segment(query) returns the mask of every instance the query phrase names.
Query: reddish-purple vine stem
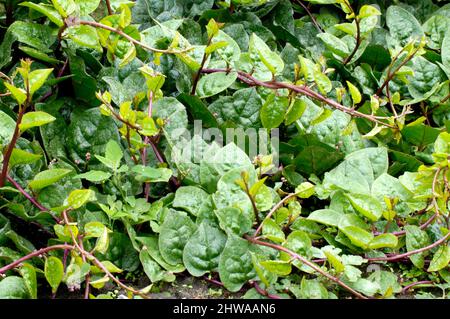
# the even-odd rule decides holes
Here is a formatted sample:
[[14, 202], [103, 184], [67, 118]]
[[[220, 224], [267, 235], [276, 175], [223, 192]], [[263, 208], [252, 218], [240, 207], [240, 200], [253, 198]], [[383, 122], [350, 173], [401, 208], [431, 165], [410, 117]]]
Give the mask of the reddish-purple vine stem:
[[43, 248], [35, 251], [27, 255], [22, 257], [11, 263], [1, 268], [0, 269], [0, 274], [4, 274], [7, 271], [15, 268], [25, 261], [26, 261], [32, 258], [37, 257], [50, 251], [55, 250], [66, 250], [64, 249], [70, 250], [74, 248], [74, 246], [69, 245], [65, 244], [61, 244], [59, 245], [55, 245]]

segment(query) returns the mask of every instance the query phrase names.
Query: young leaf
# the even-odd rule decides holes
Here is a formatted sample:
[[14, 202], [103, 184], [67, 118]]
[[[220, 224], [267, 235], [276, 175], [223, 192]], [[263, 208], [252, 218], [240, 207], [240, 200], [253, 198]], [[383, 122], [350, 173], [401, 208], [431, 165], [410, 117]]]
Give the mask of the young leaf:
[[427, 271], [430, 272], [438, 271], [448, 266], [450, 262], [450, 246], [449, 246], [445, 244], [440, 247], [439, 248], [434, 254], [432, 261], [431, 259], [430, 265]]
[[46, 278], [52, 289], [52, 293], [55, 294], [64, 276], [64, 269], [62, 261], [58, 258], [53, 256], [51, 256], [46, 259], [44, 269], [45, 278]]
[[30, 128], [44, 125], [52, 122], [56, 120], [56, 118], [49, 114], [45, 112], [40, 111], [36, 111], [34, 112], [29, 112], [24, 115], [22, 120], [19, 126], [20, 130], [23, 132]]
[[29, 187], [31, 188], [35, 191], [37, 191], [53, 184], [57, 182], [69, 174], [69, 173], [73, 171], [69, 169], [49, 169], [51, 170], [47, 170], [37, 173], [39, 174], [36, 174], [33, 180], [28, 183]]
[[70, 193], [67, 199], [67, 204], [73, 209], [78, 209], [89, 201], [92, 201], [96, 199], [95, 192], [89, 189], [83, 189], [79, 190], [75, 190]]
[[50, 74], [52, 73], [53, 69], [39, 69], [41, 70], [36, 70], [29, 73], [28, 78], [29, 76], [30, 92], [31, 97], [38, 89], [42, 87], [42, 86], [45, 82]]

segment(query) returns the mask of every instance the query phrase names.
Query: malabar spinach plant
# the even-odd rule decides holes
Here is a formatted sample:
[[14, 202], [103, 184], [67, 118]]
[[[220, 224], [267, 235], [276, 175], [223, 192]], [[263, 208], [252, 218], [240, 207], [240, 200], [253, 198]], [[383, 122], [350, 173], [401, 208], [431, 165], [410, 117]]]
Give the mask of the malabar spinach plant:
[[244, 292], [244, 298], [396, 298], [408, 293], [417, 298], [446, 298], [450, 283], [450, 184], [450, 6], [442, 1], [416, 0], [390, 2], [375, 0], [268, 0], [182, 1], [70, 0], [32, 1], [2, 0], [0, 10], [0, 298], [31, 298], [58, 297], [62, 291], [80, 292], [86, 298], [111, 298], [117, 295], [107, 291], [112, 284], [132, 298], [148, 298], [183, 273], [223, 287], [230, 292]]

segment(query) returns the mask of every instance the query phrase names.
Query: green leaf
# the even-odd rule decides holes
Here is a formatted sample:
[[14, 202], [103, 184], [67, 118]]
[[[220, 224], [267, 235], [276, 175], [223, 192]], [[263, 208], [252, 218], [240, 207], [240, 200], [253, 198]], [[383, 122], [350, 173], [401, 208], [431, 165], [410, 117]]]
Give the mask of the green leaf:
[[28, 183], [29, 187], [36, 191], [40, 190], [57, 182], [69, 174], [69, 173], [73, 171], [69, 169], [49, 169], [51, 170], [46, 170], [38, 173], [33, 179], [33, 180]]
[[448, 68], [450, 68], [450, 29], [448, 29], [442, 42], [441, 50], [442, 60], [442, 64]]
[[383, 208], [381, 204], [380, 204], [378, 200], [369, 195], [359, 194], [349, 194], [344, 194], [350, 201], [353, 207], [360, 213], [372, 221], [376, 221], [382, 216]]
[[95, 192], [89, 189], [82, 189], [80, 190], [75, 190], [70, 193], [67, 199], [67, 204], [73, 209], [77, 209], [84, 205], [89, 201], [93, 201], [96, 199]]
[[71, 39], [76, 43], [80, 45], [85, 47], [94, 49], [101, 50], [101, 47], [99, 42], [99, 38], [96, 30], [94, 27], [86, 25], [76, 25], [78, 26], [73, 26], [69, 28], [67, 32], [70, 39]]
[[342, 213], [329, 209], [321, 209], [313, 212], [309, 215], [307, 219], [323, 224], [337, 227], [341, 218], [343, 215]]
[[92, 13], [97, 9], [99, 5], [101, 0], [73, 0], [79, 7], [81, 16], [86, 16]]
[[91, 171], [81, 174], [74, 176], [74, 178], [78, 178], [85, 179], [91, 182], [98, 183], [103, 182], [111, 177], [111, 174], [107, 172], [94, 170], [91, 170]]
[[293, 232], [289, 234], [286, 240], [283, 244], [283, 246], [297, 253], [306, 258], [307, 258], [311, 255], [312, 243], [310, 237], [308, 236], [306, 232], [299, 230], [294, 230]]
[[196, 226], [186, 213], [173, 210], [169, 210], [160, 229], [160, 235], [158, 244], [162, 257], [170, 264], [174, 265], [182, 263], [183, 251], [185, 246], [189, 239], [196, 230]]
[[201, 276], [208, 272], [216, 269], [219, 264], [219, 259], [228, 237], [220, 230], [211, 226], [206, 220], [199, 225], [197, 230], [185, 245], [183, 253], [183, 262], [190, 274], [197, 277]]
[[223, 283], [226, 289], [232, 292], [238, 292], [246, 282], [254, 278], [256, 274], [253, 266], [251, 254], [249, 253], [250, 245], [248, 241], [233, 235], [229, 235], [224, 249], [220, 257], [219, 266], [219, 274], [221, 282]]
[[296, 197], [297, 196], [300, 198], [308, 198], [315, 194], [315, 186], [309, 182], [303, 182], [295, 188]]
[[277, 224], [271, 219], [267, 219], [263, 222], [263, 226], [262, 231], [263, 236], [272, 241], [282, 243], [285, 239], [285, 235], [280, 226]]
[[[29, 73], [28, 77], [29, 77], [30, 90], [30, 94], [31, 96], [44, 85], [48, 77], [53, 71], [53, 69], [39, 69], [41, 70], [36, 70]], [[28, 112], [25, 116], [29, 114]]]
[[405, 45], [411, 39], [420, 40], [424, 34], [420, 24], [414, 16], [408, 11], [398, 6], [391, 6], [387, 9], [386, 16], [386, 23], [390, 31], [391, 36], [395, 39], [399, 41], [401, 45]]
[[52, 291], [53, 295], [57, 291], [60, 284], [61, 283], [64, 276], [64, 269], [62, 261], [58, 258], [53, 256], [51, 256], [46, 259], [44, 269], [45, 278], [50, 285], [52, 289]]
[[55, 42], [57, 38], [58, 29], [45, 24], [41, 24], [21, 21], [15, 21], [8, 30], [13, 34], [18, 41], [43, 52], [46, 53], [51, 51], [50, 48]]
[[23, 278], [15, 276], [8, 276], [0, 281], [0, 299], [27, 299], [30, 297], [29, 292]]
[[19, 5], [27, 7], [43, 14], [59, 27], [62, 27], [64, 24], [64, 22], [57, 10], [56, 10], [50, 5], [42, 3], [36, 4], [38, 3], [28, 2], [23, 2], [19, 4]]
[[352, 82], [347, 81], [347, 85], [349, 89], [352, 98], [353, 104], [354, 105], [355, 105], [361, 102], [362, 98], [361, 94], [358, 88], [351, 83]]
[[9, 144], [13, 136], [15, 127], [15, 121], [8, 115], [2, 111], [0, 111], [0, 145], [5, 146]]
[[364, 249], [367, 249], [374, 238], [374, 236], [370, 233], [363, 229], [355, 226], [348, 226], [346, 227], [340, 228], [340, 229], [350, 240], [354, 245], [360, 247]]
[[417, 124], [419, 125], [409, 126], [410, 125], [405, 126], [401, 132], [403, 137], [409, 142], [419, 147], [420, 148], [429, 144], [434, 143], [438, 136], [441, 131], [437, 129], [423, 124]]
[[230, 207], [226, 207], [221, 209], [215, 210], [215, 214], [219, 220], [220, 228], [227, 232], [235, 233], [235, 234], [240, 236], [248, 232], [252, 227], [252, 219], [241, 211], [239, 208]]
[[151, 257], [146, 249], [142, 249], [139, 254], [139, 258], [145, 273], [148, 277], [152, 283], [160, 281], [164, 281], [171, 282], [175, 280], [175, 276], [171, 273], [164, 271], [152, 257]]
[[323, 41], [327, 49], [339, 56], [343, 57], [347, 57], [350, 53], [350, 51], [346, 43], [332, 34], [324, 32], [325, 33], [320, 33], [316, 36]]
[[20, 274], [21, 274], [27, 289], [32, 300], [33, 299], [37, 299], [37, 285], [36, 272], [35, 267], [28, 263], [24, 263], [20, 269]]
[[219, 125], [235, 126], [244, 128], [258, 128], [261, 126], [259, 118], [259, 112], [262, 106], [262, 100], [255, 88], [247, 88], [238, 90], [231, 96], [222, 96], [208, 106], [209, 111], [215, 116]]
[[264, 127], [269, 129], [278, 127], [283, 121], [284, 117], [289, 105], [289, 101], [287, 97], [282, 97], [274, 95], [276, 94], [271, 94], [266, 100], [260, 111], [260, 115], [261, 121]]
[[270, 71], [274, 75], [278, 74], [282, 72], [284, 68], [284, 63], [280, 56], [276, 53], [271, 50], [263, 40], [254, 33], [250, 36], [249, 48], [249, 52], [256, 54], [263, 63]]
[[281, 276], [286, 276], [290, 274], [292, 270], [292, 268], [291, 263], [287, 262], [288, 261], [274, 260], [269, 260], [267, 261], [261, 261], [260, 264], [268, 271]]
[[19, 105], [23, 105], [27, 98], [27, 96], [26, 91], [20, 88], [18, 88], [11, 84], [7, 82], [2, 83], [4, 84]]
[[56, 118], [49, 114], [45, 112], [40, 111], [37, 111], [33, 112], [29, 112], [24, 115], [22, 120], [20, 124], [19, 125], [20, 130], [23, 132], [30, 128], [44, 125], [52, 122], [57, 119]]
[[430, 263], [429, 267], [427, 271], [430, 272], [438, 271], [448, 266], [450, 262], [450, 246], [444, 244], [435, 252], [433, 258]]
[[113, 170], [116, 170], [120, 165], [121, 161], [123, 157], [123, 153], [121, 148], [117, 142], [113, 140], [110, 140], [106, 145], [105, 153], [105, 157], [113, 164]]
[[[405, 226], [406, 234], [406, 247], [408, 252], [419, 249], [428, 245], [429, 245], [430, 241], [428, 236], [426, 232], [422, 230], [419, 227], [412, 225]], [[409, 256], [412, 263], [417, 267], [421, 269], [424, 267], [425, 263], [424, 259], [427, 253], [428, 252], [421, 252], [423, 253], [416, 254]]]
[[210, 97], [220, 93], [225, 90], [233, 84], [237, 78], [237, 72], [231, 72], [229, 73], [221, 72], [214, 73], [208, 74], [202, 77], [198, 82], [196, 90], [196, 95], [202, 98]]
[[9, 163], [9, 167], [13, 167], [17, 165], [22, 165], [31, 164], [37, 161], [41, 158], [42, 158], [42, 155], [38, 154], [34, 154], [24, 151], [20, 149], [14, 148], [11, 155]]
[[179, 188], [178, 188], [175, 194], [175, 197], [173, 201], [172, 206], [178, 208], [182, 208], [189, 212], [195, 216], [198, 216], [199, 211], [202, 206], [208, 195], [205, 191], [200, 188], [193, 186], [184, 186]]
[[287, 111], [286, 115], [285, 116], [285, 125], [289, 125], [293, 123], [299, 119], [303, 114], [305, 111], [307, 107], [307, 105], [304, 99], [300, 98], [301, 99], [295, 99]]
[[369, 244], [369, 248], [372, 249], [376, 249], [388, 247], [389, 248], [395, 248], [398, 244], [398, 240], [396, 236], [392, 234], [383, 234], [376, 236]]
[[137, 173], [136, 180], [140, 181], [141, 182], [168, 182], [173, 173], [171, 169], [165, 168], [155, 168], [141, 165], [137, 165], [132, 168], [133, 172]]

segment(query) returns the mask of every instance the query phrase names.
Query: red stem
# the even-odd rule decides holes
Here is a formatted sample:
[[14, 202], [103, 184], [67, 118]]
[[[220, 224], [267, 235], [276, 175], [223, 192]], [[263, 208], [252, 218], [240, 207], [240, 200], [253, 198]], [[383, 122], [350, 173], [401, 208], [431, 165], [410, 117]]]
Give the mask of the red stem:
[[260, 295], [265, 296], [271, 299], [282, 299], [282, 298], [276, 295], [274, 295], [269, 293], [258, 285], [257, 282], [253, 282], [253, 285], [255, 289]]
[[59, 244], [61, 245], [56, 245], [43, 248], [39, 250], [37, 250], [25, 256], [20, 258], [13, 262], [1, 268], [0, 269], [0, 274], [4, 274], [7, 271], [15, 268], [21, 264], [21, 263], [34, 257], [36, 257], [46, 253], [53, 250], [66, 249], [72, 249], [75, 247], [70, 245], [64, 244]]
[[2, 170], [0, 178], [0, 187], [3, 187], [5, 183], [8, 170], [9, 163], [12, 152], [15, 146], [20, 135], [20, 131], [19, 126], [22, 120], [23, 116], [25, 112], [25, 108], [24, 106], [20, 106], [20, 108], [15, 128], [12, 139], [4, 155], [3, 164]]
[[272, 248], [277, 250], [282, 251], [290, 255], [291, 257], [300, 261], [325, 277], [334, 282], [354, 295], [358, 298], [363, 299], [369, 299], [363, 295], [347, 285], [338, 278], [331, 275], [312, 262], [308, 260], [300, 255], [282, 246], [275, 244], [263, 241], [258, 240], [249, 236], [245, 235], [245, 239], [246, 239], [252, 243]]

